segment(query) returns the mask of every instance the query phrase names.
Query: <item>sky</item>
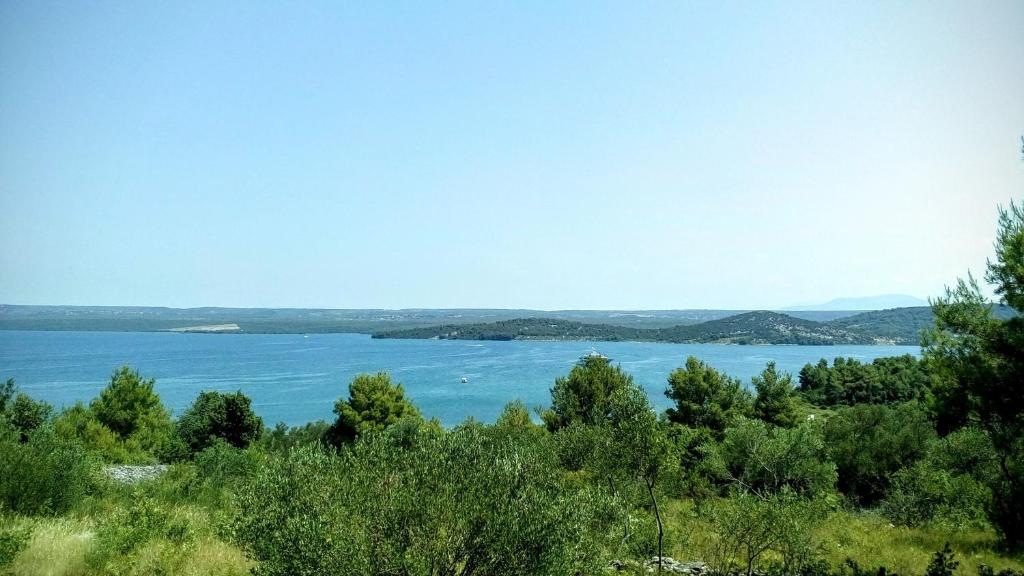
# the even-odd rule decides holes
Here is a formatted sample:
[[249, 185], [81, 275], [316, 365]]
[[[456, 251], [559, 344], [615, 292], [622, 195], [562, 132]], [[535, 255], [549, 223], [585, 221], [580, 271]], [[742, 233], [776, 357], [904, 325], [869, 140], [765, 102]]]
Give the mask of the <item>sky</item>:
[[670, 2], [664, 3], [484, 2], [0, 2], [0, 304], [31, 304], [369, 308], [456, 307], [632, 309], [771, 308], [886, 292], [932, 297], [969, 270], [981, 273], [995, 234], [997, 206], [1024, 197], [1024, 2]]

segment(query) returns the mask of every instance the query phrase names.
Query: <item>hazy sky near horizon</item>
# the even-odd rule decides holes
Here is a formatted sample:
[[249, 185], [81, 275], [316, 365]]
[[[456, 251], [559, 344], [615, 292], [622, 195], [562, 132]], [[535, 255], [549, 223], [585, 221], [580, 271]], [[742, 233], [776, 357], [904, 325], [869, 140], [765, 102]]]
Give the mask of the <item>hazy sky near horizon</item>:
[[969, 270], [979, 273], [992, 250], [998, 204], [1024, 196], [1024, 2], [495, 3], [7, 2], [0, 4], [0, 303], [24, 304], [323, 307], [770, 308], [885, 292], [929, 297]]

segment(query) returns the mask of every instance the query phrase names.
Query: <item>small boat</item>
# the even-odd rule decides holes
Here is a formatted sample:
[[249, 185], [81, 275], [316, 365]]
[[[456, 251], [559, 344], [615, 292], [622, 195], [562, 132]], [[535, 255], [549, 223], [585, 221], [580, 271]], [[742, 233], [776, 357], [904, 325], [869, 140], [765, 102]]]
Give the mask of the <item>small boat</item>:
[[461, 383], [466, 384], [464, 383], [468, 383], [468, 378], [466, 377], [462, 377], [461, 379]]

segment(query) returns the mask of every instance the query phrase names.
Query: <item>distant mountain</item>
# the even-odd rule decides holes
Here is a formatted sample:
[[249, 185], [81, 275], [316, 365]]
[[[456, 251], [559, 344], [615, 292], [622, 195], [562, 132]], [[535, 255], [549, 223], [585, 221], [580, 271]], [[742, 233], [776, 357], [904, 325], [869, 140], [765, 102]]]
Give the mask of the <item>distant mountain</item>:
[[822, 304], [797, 306], [782, 309], [786, 311], [841, 311], [880, 310], [898, 308], [928, 306], [927, 302], [913, 296], [901, 294], [886, 294], [864, 297], [850, 297], [838, 298]]

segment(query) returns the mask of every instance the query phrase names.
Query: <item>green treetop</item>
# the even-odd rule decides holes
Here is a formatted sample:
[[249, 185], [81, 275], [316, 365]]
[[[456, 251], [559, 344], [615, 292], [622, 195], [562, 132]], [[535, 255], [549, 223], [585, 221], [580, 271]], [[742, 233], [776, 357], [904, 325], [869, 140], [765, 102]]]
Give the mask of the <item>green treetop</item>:
[[543, 418], [549, 430], [555, 431], [576, 422], [589, 425], [602, 423], [607, 419], [609, 410], [609, 399], [613, 393], [634, 383], [632, 377], [617, 366], [612, 365], [608, 358], [595, 354], [582, 357], [572, 369], [568, 376], [557, 378], [554, 386], [551, 390], [552, 402], [551, 408], [544, 413]]
[[328, 439], [336, 445], [351, 441], [360, 435], [380, 431], [404, 418], [410, 417], [420, 419], [421, 415], [414, 405], [404, 397], [404, 390], [401, 384], [393, 384], [389, 375], [385, 371], [374, 374], [361, 374], [356, 376], [349, 386], [349, 399], [340, 399], [335, 403], [334, 412], [337, 416], [337, 420], [328, 432]]
[[719, 437], [724, 431], [737, 417], [745, 415], [749, 411], [751, 398], [738, 379], [731, 378], [691, 356], [687, 359], [685, 367], [678, 368], [671, 373], [668, 379], [669, 386], [665, 394], [675, 402], [675, 406], [667, 410], [668, 420], [695, 428], [706, 428]]

